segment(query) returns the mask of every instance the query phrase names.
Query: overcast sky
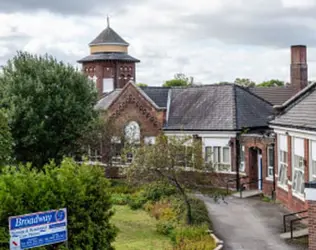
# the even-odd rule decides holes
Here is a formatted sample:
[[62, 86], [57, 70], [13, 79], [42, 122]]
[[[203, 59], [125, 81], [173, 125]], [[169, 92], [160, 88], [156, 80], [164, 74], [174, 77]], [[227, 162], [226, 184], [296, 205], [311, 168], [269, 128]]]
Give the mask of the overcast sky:
[[179, 1], [161, 0], [9, 0], [0, 0], [0, 64], [3, 64], [19, 50], [43, 54], [48, 53], [63, 61], [76, 65], [76, 61], [89, 54], [88, 44], [106, 27], [106, 17], [109, 13], [111, 20], [111, 27], [130, 43], [129, 53], [142, 61], [137, 66], [137, 81], [153, 85], [161, 85], [164, 81], [172, 78], [175, 73], [181, 72], [194, 77], [196, 82], [210, 84], [221, 81], [232, 81], [236, 78], [249, 78], [257, 82], [274, 78], [289, 81], [290, 49], [291, 44], [304, 44], [308, 46], [308, 59], [310, 80], [316, 80], [316, 0], [183, 0]]

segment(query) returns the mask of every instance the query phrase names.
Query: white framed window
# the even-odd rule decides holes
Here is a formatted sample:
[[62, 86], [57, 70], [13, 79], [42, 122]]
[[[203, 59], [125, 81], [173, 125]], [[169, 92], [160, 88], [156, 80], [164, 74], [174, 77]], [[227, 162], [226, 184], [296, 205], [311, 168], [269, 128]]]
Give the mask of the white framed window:
[[229, 172], [231, 171], [230, 148], [228, 147], [212, 146], [214, 147], [209, 146], [211, 147], [205, 147], [205, 160], [208, 164], [209, 163], [213, 164], [214, 170], [217, 171]]
[[279, 148], [279, 155], [278, 174], [278, 185], [281, 186], [285, 186], [287, 185], [288, 177], [288, 163], [287, 136], [285, 135], [279, 135], [278, 138], [279, 138], [278, 142]]
[[267, 164], [268, 162], [267, 167], [268, 165], [267, 172], [267, 177], [269, 178], [273, 178], [274, 168], [274, 149], [271, 145], [269, 148], [268, 146], [268, 151]]
[[140, 127], [138, 123], [134, 121], [132, 121], [128, 123], [125, 128], [125, 137], [128, 143], [132, 144], [133, 143], [137, 143], [137, 145], [140, 141]]
[[309, 179], [311, 181], [315, 181], [316, 179], [316, 141], [314, 141], [310, 140], [310, 162]]
[[240, 162], [239, 171], [241, 172], [245, 172], [245, 148], [246, 147], [242, 146], [240, 148]]
[[107, 93], [113, 91], [114, 87], [113, 78], [103, 78], [103, 84], [102, 89], [103, 93]]
[[305, 169], [304, 160], [304, 139], [298, 138], [293, 137], [293, 148], [292, 153], [293, 151], [292, 170], [292, 192], [301, 195], [305, 194], [304, 193], [304, 167]]

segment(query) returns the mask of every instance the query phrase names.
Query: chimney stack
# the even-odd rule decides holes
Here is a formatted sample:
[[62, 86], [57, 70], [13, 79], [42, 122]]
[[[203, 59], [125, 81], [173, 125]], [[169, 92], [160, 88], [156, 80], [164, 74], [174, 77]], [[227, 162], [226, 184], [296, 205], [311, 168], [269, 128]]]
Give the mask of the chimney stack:
[[291, 46], [291, 84], [295, 90], [295, 94], [305, 88], [308, 84], [308, 76], [307, 57], [307, 53], [306, 46], [304, 45], [295, 45]]

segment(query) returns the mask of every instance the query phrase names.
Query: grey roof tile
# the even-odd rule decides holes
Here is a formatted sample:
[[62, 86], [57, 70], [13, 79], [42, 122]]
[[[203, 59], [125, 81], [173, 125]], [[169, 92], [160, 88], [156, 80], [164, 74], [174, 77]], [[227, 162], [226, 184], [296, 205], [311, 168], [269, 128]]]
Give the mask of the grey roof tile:
[[170, 88], [166, 87], [153, 87], [147, 86], [149, 87], [141, 87], [141, 88], [147, 95], [150, 98], [157, 104], [157, 106], [165, 108], [167, 107], [168, 93]]
[[279, 105], [283, 103], [289, 99], [295, 94], [295, 90], [289, 85], [290, 86], [278, 87], [253, 87], [249, 88], [250, 91], [264, 99], [269, 102], [273, 105]]
[[139, 62], [141, 61], [131, 56], [126, 53], [118, 52], [105, 52], [103, 53], [96, 53], [85, 57], [78, 61], [78, 63], [96, 61], [113, 60], [117, 61], [134, 62]]
[[293, 127], [305, 129], [316, 129], [316, 85], [315, 83], [309, 86], [305, 89], [298, 93], [296, 97], [291, 100], [284, 106], [282, 112], [269, 124], [282, 126], [287, 127]]
[[91, 45], [99, 45], [104, 44], [115, 45], [119, 45], [128, 46], [129, 44], [121, 37], [110, 27], [108, 27], [102, 31], [93, 41], [88, 44]]
[[121, 89], [117, 89], [113, 91], [104, 96], [103, 98], [99, 100], [95, 106], [95, 109], [98, 110], [105, 110], [109, 108], [109, 107], [117, 96], [121, 93]]
[[183, 88], [175, 88], [171, 89], [171, 99], [168, 114], [168, 119], [165, 130], [239, 130], [245, 127], [253, 128], [254, 127], [262, 127], [267, 126], [269, 119], [273, 112], [272, 105], [252, 93], [246, 89], [233, 84], [220, 84], [216, 85], [206, 85], [197, 87]]

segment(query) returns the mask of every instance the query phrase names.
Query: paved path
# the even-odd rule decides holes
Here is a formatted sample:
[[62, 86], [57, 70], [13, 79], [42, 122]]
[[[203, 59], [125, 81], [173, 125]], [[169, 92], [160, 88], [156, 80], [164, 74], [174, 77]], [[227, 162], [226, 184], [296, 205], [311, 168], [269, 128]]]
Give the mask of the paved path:
[[263, 202], [258, 199], [242, 199], [230, 197], [226, 198], [226, 202], [215, 203], [213, 199], [202, 195], [195, 195], [205, 202], [212, 220], [214, 232], [220, 239], [224, 241], [224, 250], [231, 250], [290, 250], [307, 249], [306, 247], [290, 245], [281, 240], [279, 236], [282, 231], [282, 216], [286, 211], [276, 204]]

